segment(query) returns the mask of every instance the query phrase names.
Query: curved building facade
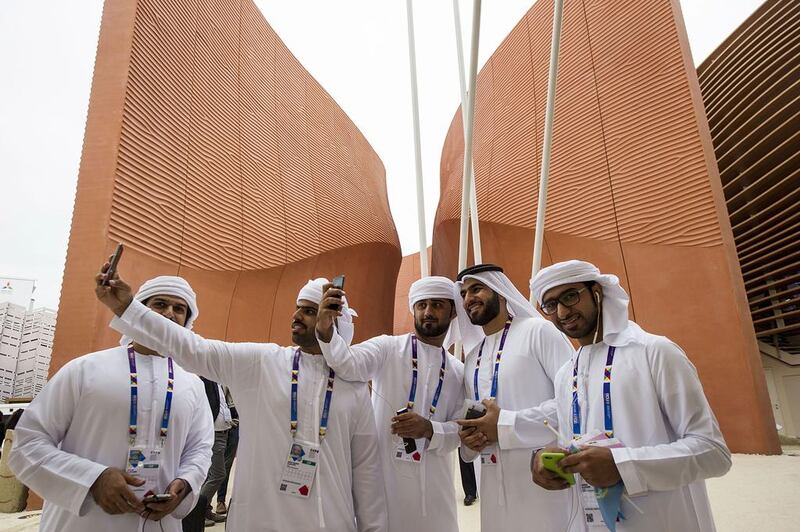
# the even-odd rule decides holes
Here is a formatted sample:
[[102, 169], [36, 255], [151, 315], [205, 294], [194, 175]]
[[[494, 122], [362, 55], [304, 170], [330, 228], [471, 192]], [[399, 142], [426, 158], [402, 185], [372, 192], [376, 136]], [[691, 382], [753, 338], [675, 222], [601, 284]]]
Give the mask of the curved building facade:
[[764, 359], [776, 420], [785, 434], [800, 437], [800, 369], [800, 211], [800, 35], [800, 3], [767, 0], [697, 69], [723, 188], [755, 331], [761, 352], [769, 357]]
[[351, 305], [362, 312], [356, 328], [356, 339], [391, 331], [395, 281], [401, 260], [399, 243], [389, 209], [383, 164], [351, 120], [287, 49], [251, 1], [107, 0], [104, 8], [62, 293], [51, 373], [73, 357], [116, 344], [118, 335], [106, 327], [111, 315], [93, 298], [92, 285], [97, 268], [120, 240], [128, 246], [119, 269], [134, 286], [157, 274], [178, 274], [188, 279], [198, 294], [201, 315], [195, 329], [205, 336], [230, 340], [290, 342], [290, 323], [298, 289], [310, 278], [346, 273]]
[[[567, 2], [564, 11], [550, 180], [545, 227], [543, 265], [574, 258], [588, 260], [619, 276], [631, 297], [631, 317], [650, 332], [668, 336], [682, 346], [697, 367], [706, 392], [732, 451], [774, 453], [780, 450], [741, 275], [696, 74], [677, 0], [639, 0], [631, 2]], [[502, 264], [521, 292], [528, 294], [539, 179], [553, 9], [552, 1], [538, 0], [483, 67], [477, 82], [475, 124], [474, 163], [484, 261]], [[452, 275], [456, 273], [463, 156], [461, 110], [456, 111], [441, 158], [441, 197], [434, 226], [433, 273]]]

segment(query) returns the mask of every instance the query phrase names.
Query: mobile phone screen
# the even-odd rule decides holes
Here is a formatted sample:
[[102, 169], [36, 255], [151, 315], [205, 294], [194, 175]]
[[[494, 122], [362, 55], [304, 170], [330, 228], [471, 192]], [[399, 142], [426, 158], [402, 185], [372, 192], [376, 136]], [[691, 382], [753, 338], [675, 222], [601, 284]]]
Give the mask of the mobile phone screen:
[[[341, 290], [343, 289], [344, 285], [345, 278], [344, 274], [336, 276], [332, 281], [332, 284], [334, 288]], [[340, 305], [329, 305], [329, 308], [333, 310], [340, 310]]]

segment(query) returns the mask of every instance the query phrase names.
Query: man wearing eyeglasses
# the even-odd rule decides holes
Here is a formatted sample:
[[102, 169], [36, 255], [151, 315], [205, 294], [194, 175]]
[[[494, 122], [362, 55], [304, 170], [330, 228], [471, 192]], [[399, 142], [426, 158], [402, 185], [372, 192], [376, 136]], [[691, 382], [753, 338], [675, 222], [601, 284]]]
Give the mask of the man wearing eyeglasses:
[[555, 378], [555, 399], [522, 412], [501, 412], [499, 438], [539, 446], [551, 437], [542, 421], [558, 425], [562, 448], [543, 449], [534, 455], [531, 468], [534, 482], [547, 490], [564, 490], [570, 487], [564, 478], [544, 468], [543, 453], [562, 452], [568, 455], [557, 463], [564, 473], [575, 474], [574, 495], [570, 500], [572, 519], [570, 531], [587, 531], [607, 521], [625, 531], [715, 531], [704, 480], [725, 474], [731, 466], [730, 454], [703, 391], [697, 372], [680, 347], [664, 337], [647, 333], [628, 319], [628, 297], [615, 275], [603, 275], [593, 264], [576, 260], [559, 263], [541, 270], [532, 281], [532, 291], [546, 317], [561, 331], [578, 341], [580, 347]]

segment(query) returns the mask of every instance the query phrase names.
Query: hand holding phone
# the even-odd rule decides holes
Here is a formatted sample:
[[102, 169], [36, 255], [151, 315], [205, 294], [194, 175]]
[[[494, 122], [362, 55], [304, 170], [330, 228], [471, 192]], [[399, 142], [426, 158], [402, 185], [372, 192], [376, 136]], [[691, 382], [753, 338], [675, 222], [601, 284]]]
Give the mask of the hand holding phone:
[[[333, 278], [332, 283], [333, 287], [339, 290], [343, 290], [344, 286], [345, 279], [345, 275], [341, 274]], [[328, 308], [332, 310], [339, 311], [341, 310], [341, 305], [331, 304]]]
[[145, 497], [142, 502], [145, 504], [166, 502], [173, 499], [173, 495], [169, 493], [165, 493], [163, 494], [152, 494]]
[[575, 481], [574, 474], [565, 472], [558, 464], [566, 455], [562, 452], [550, 452], [542, 451], [540, 454], [542, 465], [545, 469], [554, 473], [566, 481], [570, 485], [574, 485]]
[[105, 276], [103, 280], [103, 286], [109, 286], [110, 281], [116, 273], [117, 267], [122, 255], [124, 248], [123, 243], [118, 243], [114, 253], [111, 258], [109, 267], [105, 273]]
[[486, 408], [480, 409], [475, 406], [483, 406], [479, 404], [472, 406], [468, 408], [466, 412], [465, 419], [477, 419], [483, 417], [486, 413]]
[[[417, 450], [416, 441], [412, 438], [403, 438], [404, 448], [406, 454], [410, 454]], [[399, 415], [409, 412], [409, 408], [405, 407], [404, 408], [397, 410], [396, 414]]]

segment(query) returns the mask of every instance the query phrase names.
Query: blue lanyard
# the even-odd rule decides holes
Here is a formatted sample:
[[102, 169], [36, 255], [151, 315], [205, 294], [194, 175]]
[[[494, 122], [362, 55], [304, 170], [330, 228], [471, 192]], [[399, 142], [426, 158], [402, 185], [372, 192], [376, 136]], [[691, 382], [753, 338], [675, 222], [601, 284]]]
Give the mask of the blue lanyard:
[[[491, 390], [489, 399], [494, 400], [497, 396], [500, 363], [507, 335], [514, 317], [510, 315], [505, 324], [499, 347], [495, 359], [495, 363], [493, 371]], [[484, 338], [479, 349], [476, 362], [476, 367], [474, 373], [473, 383], [475, 400], [480, 401], [478, 380], [482, 352], [486, 339]]]
[[[290, 432], [293, 438], [293, 440], [296, 435], [298, 423], [297, 406], [298, 393], [299, 365], [301, 353], [301, 349], [297, 347], [293, 359], [291, 377], [291, 405]], [[319, 431], [319, 436], [320, 442], [324, 439], [327, 429], [330, 407], [334, 384], [335, 373], [333, 369], [329, 369], [326, 391], [320, 422]]]
[[[131, 446], [135, 445], [136, 441], [138, 426], [138, 380], [135, 357], [135, 353], [132, 345], [128, 345], [128, 354], [130, 374], [130, 403], [129, 426], [129, 441]], [[165, 444], [168, 430], [174, 387], [174, 371], [172, 357], [168, 359], [168, 374], [167, 387], [161, 424], [159, 435], [159, 445], [163, 448]]]
[[[616, 347], [609, 346], [604, 372], [603, 386], [604, 426], [606, 434], [609, 438], [613, 437], [613, 424], [611, 404], [611, 380], [613, 361]], [[580, 406], [578, 400], [578, 367], [580, 354], [579, 350], [575, 363], [573, 373], [572, 400], [573, 439], [579, 439], [581, 432], [581, 417]]]
[[[411, 335], [412, 355], [412, 378], [407, 407], [409, 411], [413, 410], [416, 394], [418, 375], [418, 363], [417, 336]], [[429, 420], [433, 416], [436, 410], [442, 389], [446, 371], [446, 352], [442, 346], [441, 353], [442, 359], [437, 387], [434, 394], [429, 411]]]

